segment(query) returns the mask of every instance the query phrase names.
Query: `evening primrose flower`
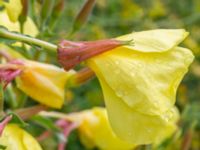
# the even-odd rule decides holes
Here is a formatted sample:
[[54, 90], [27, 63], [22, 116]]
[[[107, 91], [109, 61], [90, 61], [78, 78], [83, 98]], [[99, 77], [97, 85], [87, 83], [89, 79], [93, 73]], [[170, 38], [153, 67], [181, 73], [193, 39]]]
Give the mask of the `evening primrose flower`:
[[[108, 117], [114, 132], [122, 139], [135, 144], [146, 144], [156, 142], [160, 136], [172, 134], [176, 129], [175, 122], [178, 115], [174, 108], [176, 92], [178, 86], [194, 57], [190, 50], [177, 46], [188, 34], [184, 29], [158, 29], [154, 30], [140, 32], [136, 32], [114, 39], [117, 41], [127, 41], [134, 40], [134, 45], [118, 45], [112, 49], [106, 48], [102, 44], [102, 47], [94, 48], [98, 44], [94, 43], [90, 48], [90, 52], [93, 47], [93, 51], [89, 54], [95, 53], [94, 57], [87, 58], [86, 64], [95, 72], [101, 84], [108, 113]], [[79, 52], [82, 47], [78, 47]], [[102, 53], [101, 49], [104, 49], [104, 53]], [[87, 47], [82, 49], [86, 51]], [[60, 52], [65, 49], [61, 48]], [[61, 60], [61, 64], [65, 65]], [[83, 56], [84, 52], [80, 54]]]
[[31, 97], [42, 104], [55, 108], [61, 108], [64, 102], [64, 92], [65, 86], [67, 79], [73, 74], [73, 70], [72, 72], [66, 72], [62, 69], [61, 69], [56, 66], [48, 64], [32, 61], [24, 59], [15, 59], [6, 64], [1, 65], [0, 72], [1, 80], [5, 82], [5, 84], [7, 84], [16, 77], [16, 83], [18, 88]]
[[83, 120], [79, 128], [78, 127], [80, 138], [81, 140], [84, 145], [89, 148], [96, 147], [100, 148], [102, 150], [130, 150], [134, 148], [136, 146], [135, 145], [128, 142], [122, 140], [118, 138], [112, 130], [108, 121], [107, 114], [105, 108], [99, 108], [97, 107], [90, 110], [83, 111], [82, 114], [84, 119]]
[[114, 131], [122, 139], [139, 144], [150, 143], [158, 139], [160, 135], [163, 135], [163, 132], [172, 132], [175, 128], [173, 124], [175, 113], [173, 109], [177, 88], [193, 59], [193, 56], [190, 50], [177, 46], [187, 35], [188, 33], [181, 29], [175, 30], [155, 30], [139, 32], [134, 33], [117, 38], [119, 40], [128, 40], [134, 38], [135, 46], [127, 46], [119, 47], [103, 54], [92, 58], [87, 61], [88, 65], [94, 70], [100, 81], [103, 91], [110, 121]]
[[19, 19], [18, 18], [22, 11], [22, 5], [21, 0], [9, 0], [8, 2], [3, 0], [0, 0], [0, 6], [6, 7], [5, 8], [5, 10], [8, 15], [10, 21], [15, 22]]
[[5, 128], [3, 132], [2, 136], [0, 136], [0, 145], [2, 145], [6, 147], [6, 150], [42, 150], [41, 146], [39, 144], [29, 133], [24, 130], [20, 128], [15, 124], [8, 124]]
[[84, 146], [90, 149], [97, 147], [101, 150], [131, 150], [136, 147], [135, 144], [130, 143], [122, 140], [118, 138], [112, 130], [112, 129], [108, 121], [107, 113], [105, 108], [99, 107], [94, 107], [94, 108], [70, 114], [69, 115], [63, 114], [56, 112], [41, 112], [40, 115], [65, 119], [72, 122], [74, 124], [76, 124], [78, 131], [80, 139]]

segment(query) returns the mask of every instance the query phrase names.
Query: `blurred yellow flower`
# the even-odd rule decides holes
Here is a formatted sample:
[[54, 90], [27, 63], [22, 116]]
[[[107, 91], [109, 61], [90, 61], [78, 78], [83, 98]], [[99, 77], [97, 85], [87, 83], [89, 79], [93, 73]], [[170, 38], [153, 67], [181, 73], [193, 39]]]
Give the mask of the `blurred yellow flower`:
[[28, 133], [24, 130], [20, 128], [15, 124], [10, 124], [8, 125], [7, 125], [3, 132], [2, 136], [0, 138], [0, 145], [6, 146], [6, 150], [42, 150], [42, 149], [38, 142]]
[[176, 121], [177, 111], [174, 110], [173, 106], [175, 102], [176, 92], [178, 86], [184, 75], [188, 71], [188, 67], [192, 62], [194, 57], [190, 50], [177, 46], [188, 34], [184, 29], [158, 29], [149, 31], [137, 32], [116, 38], [118, 40], [134, 40], [134, 46], [122, 46], [91, 58], [86, 62], [95, 72], [101, 84], [103, 91], [109, 119], [112, 127], [117, 136], [124, 140], [137, 144], [145, 144], [155, 142], [162, 136], [169, 135], [174, 131], [176, 127], [174, 123]]
[[51, 117], [63, 119], [70, 121], [77, 124], [78, 131], [80, 138], [80, 139], [84, 146], [90, 149], [91, 149], [96, 147], [102, 150], [132, 150], [135, 146], [136, 148], [135, 144], [130, 143], [122, 140], [117, 137], [114, 132], [113, 132], [108, 120], [106, 109], [101, 107], [94, 107], [94, 108], [86, 110], [79, 112], [68, 114], [64, 114], [57, 112], [45, 112], [47, 111], [40, 112], [40, 115], [48, 117]]
[[67, 80], [73, 73], [74, 72], [66, 72], [62, 69], [56, 66], [48, 64], [36, 62], [35, 61], [23, 60], [22, 73], [17, 77], [16, 82], [19, 89], [20, 89], [28, 95], [39, 102], [53, 108], [61, 108], [64, 102], [64, 96], [65, 87]]
[[[9, 31], [13, 31], [20, 32], [20, 26], [19, 22], [11, 22], [9, 19], [8, 15], [5, 11], [1, 11], [3, 12], [0, 12], [0, 25], [6, 27]], [[27, 19], [24, 25], [23, 32], [24, 30], [24, 34], [29, 35], [34, 37], [39, 33], [37, 28], [35, 24], [30, 17], [27, 17]]]
[[79, 134], [82, 142], [86, 147], [90, 148], [97, 147], [101, 149], [102, 150], [130, 150], [134, 148], [136, 146], [135, 145], [122, 140], [117, 137], [112, 130], [108, 121], [107, 114], [105, 108], [104, 108], [97, 107], [90, 110], [88, 110], [81, 112], [82, 116], [82, 122], [78, 130], [79, 130]]
[[21, 13], [22, 9], [22, 5], [21, 0], [9, 0], [9, 2], [8, 2], [1, 0], [0, 1], [0, 6], [5, 6], [6, 12], [8, 15], [10, 21], [15, 22], [17, 21], [19, 16]]

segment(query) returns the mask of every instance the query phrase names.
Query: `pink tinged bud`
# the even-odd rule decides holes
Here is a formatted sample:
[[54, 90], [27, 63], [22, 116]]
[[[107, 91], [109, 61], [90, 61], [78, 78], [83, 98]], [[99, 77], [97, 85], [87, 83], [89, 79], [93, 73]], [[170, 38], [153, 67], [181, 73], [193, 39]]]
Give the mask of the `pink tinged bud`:
[[1, 122], [0, 123], [0, 137], [2, 134], [4, 129], [8, 123], [12, 118], [12, 115], [8, 115], [10, 116], [6, 116], [4, 120]]
[[19, 60], [13, 60], [11, 61], [10, 62], [6, 64], [1, 66], [0, 69], [0, 82], [4, 84], [3, 86], [4, 90], [8, 84], [16, 77], [21, 74], [22, 70], [20, 67], [17, 67], [24, 64]]
[[111, 50], [122, 45], [127, 44], [127, 42], [115, 40], [116, 39], [105, 39], [107, 40], [103, 40], [84, 42], [75, 42], [64, 40], [59, 43], [58, 50], [58, 59], [59, 63], [63, 66], [65, 70], [68, 70], [72, 68], [81, 62], [89, 58], [93, 57], [109, 50]]

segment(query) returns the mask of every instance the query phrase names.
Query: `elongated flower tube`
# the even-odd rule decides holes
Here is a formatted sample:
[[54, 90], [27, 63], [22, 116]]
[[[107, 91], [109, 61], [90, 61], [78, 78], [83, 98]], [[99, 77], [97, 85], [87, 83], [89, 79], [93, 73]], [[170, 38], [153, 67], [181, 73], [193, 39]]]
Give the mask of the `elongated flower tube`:
[[0, 136], [0, 145], [2, 145], [6, 147], [6, 150], [42, 150], [41, 146], [39, 144], [29, 133], [24, 130], [20, 128], [15, 124], [11, 124], [7, 125], [3, 132], [2, 136]]
[[[113, 49], [117, 47], [131, 43], [131, 39], [130, 41], [121, 41], [113, 39], [106, 39], [108, 40], [103, 40], [87, 42], [75, 42], [64, 40], [59, 43], [58, 50], [58, 59], [59, 63], [63, 66], [65, 70], [68, 70], [74, 67], [81, 62], [89, 58], [98, 54], [100, 54], [108, 50]], [[96, 50], [93, 49], [95, 48]]]
[[67, 79], [73, 74], [73, 70], [72, 72], [65, 72], [64, 70], [53, 65], [42, 63], [37, 62], [24, 59], [18, 59], [10, 61], [8, 64], [5, 64], [1, 65], [0, 72], [1, 80], [3, 80], [7, 85], [12, 79], [16, 78], [17, 87], [20, 89], [35, 100], [41, 103], [50, 107], [57, 108], [61, 108], [64, 102], [64, 92], [65, 86]]
[[[190, 50], [177, 46], [188, 34], [184, 29], [159, 29], [140, 32], [136, 32], [116, 38], [119, 41], [125, 41], [134, 40], [134, 45], [124, 45], [108, 50], [104, 54], [99, 54], [87, 60], [86, 63], [96, 74], [100, 82], [102, 87], [109, 118], [112, 127], [117, 136], [124, 140], [137, 144], [146, 144], [154, 142], [160, 139], [158, 138], [166, 134], [170, 135], [176, 128], [174, 123], [177, 119], [177, 113], [174, 109], [175, 100], [177, 88], [184, 75], [188, 70], [188, 68], [194, 57]], [[97, 51], [100, 49], [95, 49], [95, 44], [92, 51]]]

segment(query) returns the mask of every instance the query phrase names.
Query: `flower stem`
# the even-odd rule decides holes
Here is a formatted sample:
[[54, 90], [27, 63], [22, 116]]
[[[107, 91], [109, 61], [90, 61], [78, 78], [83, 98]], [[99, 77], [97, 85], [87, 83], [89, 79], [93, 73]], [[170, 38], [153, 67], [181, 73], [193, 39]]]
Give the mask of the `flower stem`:
[[90, 68], [86, 67], [82, 69], [72, 76], [69, 80], [69, 86], [74, 87], [79, 86], [83, 84], [92, 79], [94, 79], [92, 78], [96, 75], [95, 74]]
[[0, 83], [0, 118], [4, 113], [4, 109], [3, 111], [4, 105], [4, 101], [3, 88], [2, 83]]
[[51, 43], [44, 41], [43, 41], [39, 39], [34, 38], [29, 36], [17, 33], [8, 31], [6, 28], [0, 27], [0, 37], [9, 39], [23, 42], [28, 44], [35, 45], [39, 46], [50, 51], [56, 51], [57, 49], [57, 45], [55, 45]]

